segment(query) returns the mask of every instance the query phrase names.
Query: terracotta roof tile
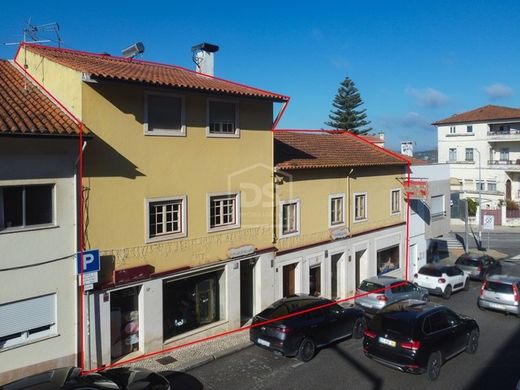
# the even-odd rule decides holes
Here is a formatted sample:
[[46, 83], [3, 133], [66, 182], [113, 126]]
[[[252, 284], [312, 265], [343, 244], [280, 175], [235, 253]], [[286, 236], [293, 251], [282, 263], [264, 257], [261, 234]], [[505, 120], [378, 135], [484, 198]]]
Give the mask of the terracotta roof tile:
[[473, 110], [458, 114], [452, 116], [432, 123], [432, 125], [440, 125], [460, 123], [467, 123], [483, 121], [515, 119], [520, 119], [520, 109], [501, 106], [488, 105]]
[[64, 66], [87, 74], [94, 79], [107, 79], [139, 82], [184, 89], [198, 90], [267, 99], [277, 101], [287, 101], [288, 97], [203, 74], [176, 66], [114, 56], [103, 54], [98, 54], [60, 48], [50, 47], [32, 44], [25, 44], [26, 49]]
[[398, 157], [383, 149], [359, 138], [349, 133], [335, 134], [299, 133], [295, 131], [276, 131], [274, 135], [275, 139], [275, 164], [278, 169], [284, 170], [318, 168], [400, 165], [407, 165], [405, 157]]
[[80, 131], [79, 125], [73, 120], [58, 106], [45, 95], [12, 64], [4, 60], [0, 60], [0, 135], [78, 135]]

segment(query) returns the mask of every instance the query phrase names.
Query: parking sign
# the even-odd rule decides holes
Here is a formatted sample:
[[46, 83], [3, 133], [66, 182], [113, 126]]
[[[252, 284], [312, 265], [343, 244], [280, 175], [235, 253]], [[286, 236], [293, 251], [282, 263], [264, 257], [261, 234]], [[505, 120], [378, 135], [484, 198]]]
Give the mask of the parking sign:
[[[92, 272], [96, 272], [100, 270], [100, 261], [99, 252], [98, 248], [93, 250], [85, 251], [83, 253], [83, 272], [86, 273]], [[77, 274], [81, 273], [81, 269], [80, 251], [77, 254]]]

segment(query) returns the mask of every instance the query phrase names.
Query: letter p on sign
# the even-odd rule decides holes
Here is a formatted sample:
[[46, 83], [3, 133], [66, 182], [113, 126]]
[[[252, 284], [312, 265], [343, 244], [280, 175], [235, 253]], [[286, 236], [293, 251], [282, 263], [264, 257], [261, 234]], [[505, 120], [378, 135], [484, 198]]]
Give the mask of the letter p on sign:
[[[85, 273], [92, 272], [96, 272], [100, 270], [100, 263], [99, 250], [95, 250], [83, 251], [83, 272]], [[77, 254], [77, 273], [80, 274], [81, 272], [81, 254], [79, 251]]]

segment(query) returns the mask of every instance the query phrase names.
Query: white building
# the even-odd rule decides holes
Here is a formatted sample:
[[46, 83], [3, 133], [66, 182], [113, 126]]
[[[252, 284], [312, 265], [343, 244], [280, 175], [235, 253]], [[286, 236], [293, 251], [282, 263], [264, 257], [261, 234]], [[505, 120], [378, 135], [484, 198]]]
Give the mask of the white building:
[[48, 369], [77, 364], [77, 285], [75, 273], [76, 230], [76, 174], [75, 169], [79, 146], [78, 141], [79, 127], [48, 98], [31, 84], [15, 66], [6, 61], [0, 61], [0, 281], [0, 385]]
[[479, 191], [482, 201], [482, 208], [494, 208], [507, 200], [520, 201], [520, 109], [489, 105], [473, 110], [452, 116], [432, 123], [438, 128], [438, 162], [450, 164], [451, 192], [459, 192], [462, 198], [470, 197], [478, 201]]

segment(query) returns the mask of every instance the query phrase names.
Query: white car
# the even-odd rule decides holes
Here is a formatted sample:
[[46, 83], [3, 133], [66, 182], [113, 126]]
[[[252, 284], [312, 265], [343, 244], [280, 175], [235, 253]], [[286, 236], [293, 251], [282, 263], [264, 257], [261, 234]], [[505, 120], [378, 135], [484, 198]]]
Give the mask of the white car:
[[414, 284], [427, 289], [432, 294], [442, 295], [446, 300], [451, 296], [452, 292], [469, 289], [469, 275], [456, 266], [451, 266], [435, 264], [430, 264], [420, 268], [420, 270], [414, 276]]

